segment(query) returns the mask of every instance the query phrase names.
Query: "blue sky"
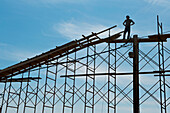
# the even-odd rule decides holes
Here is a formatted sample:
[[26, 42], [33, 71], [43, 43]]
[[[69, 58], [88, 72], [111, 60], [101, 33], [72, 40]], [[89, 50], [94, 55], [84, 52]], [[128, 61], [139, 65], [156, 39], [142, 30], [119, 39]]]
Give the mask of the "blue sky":
[[137, 34], [140, 36], [144, 36], [156, 33], [156, 15], [160, 15], [161, 20], [163, 23], [165, 32], [170, 30], [170, 24], [169, 22], [170, 16], [168, 12], [170, 11], [170, 0], [106, 0], [16, 0], [1, 0], [0, 3], [0, 42], [0, 63], [1, 61], [0, 67], [1, 69], [5, 67], [9, 66], [27, 58], [48, 50], [58, 45], [61, 45], [74, 39], [81, 38], [81, 34], [87, 35], [95, 31], [99, 31], [105, 28], [110, 27], [114, 25], [118, 25], [118, 30], [123, 30], [122, 22], [123, 22], [127, 13], [134, 20], [136, 24], [132, 29], [132, 35]]
[[[115, 25], [119, 25], [118, 26], [115, 31], [121, 31], [125, 28], [122, 24], [126, 16], [129, 15], [134, 20], [136, 24], [132, 28], [132, 35], [137, 34], [140, 36], [138, 37], [146, 36], [150, 34], [155, 34], [157, 30], [156, 27], [156, 16], [159, 15], [161, 20], [163, 24], [164, 31], [170, 31], [170, 14], [169, 16], [170, 8], [170, 0], [0, 0], [0, 59], [0, 69], [10, 66], [28, 58], [32, 57], [38, 54], [40, 54], [58, 46], [66, 43], [72, 40], [81, 38], [81, 34], [88, 35], [92, 32], [96, 32]], [[166, 44], [168, 49], [170, 45]]]

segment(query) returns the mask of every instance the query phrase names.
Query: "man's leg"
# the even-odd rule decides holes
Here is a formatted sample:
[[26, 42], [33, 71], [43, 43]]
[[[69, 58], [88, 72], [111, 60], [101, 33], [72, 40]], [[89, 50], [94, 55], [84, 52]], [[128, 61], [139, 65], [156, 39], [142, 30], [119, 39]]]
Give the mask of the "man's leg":
[[130, 37], [130, 28], [127, 29], [128, 34], [127, 39], [131, 38]]
[[125, 34], [126, 36], [127, 29], [125, 28], [123, 36], [123, 39], [125, 39]]

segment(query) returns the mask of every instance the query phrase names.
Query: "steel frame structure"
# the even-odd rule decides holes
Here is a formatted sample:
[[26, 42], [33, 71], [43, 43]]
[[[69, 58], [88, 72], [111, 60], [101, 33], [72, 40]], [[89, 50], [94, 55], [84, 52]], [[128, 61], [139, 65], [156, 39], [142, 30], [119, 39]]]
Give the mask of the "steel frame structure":
[[[155, 105], [161, 107], [156, 112], [167, 113], [170, 109], [170, 93], [169, 95], [170, 87], [170, 80], [165, 77], [170, 71], [170, 66], [169, 62], [170, 56], [170, 50], [164, 45], [165, 41], [160, 32], [159, 34], [159, 28], [163, 26], [158, 21], [158, 35], [151, 37], [151, 39], [141, 39], [137, 37], [139, 47], [135, 54], [133, 50], [134, 44], [134, 38], [127, 40], [117, 40], [121, 32], [111, 36], [111, 29], [117, 26], [115, 26], [98, 33], [93, 33], [87, 37], [83, 35], [83, 39], [76, 41], [77, 46], [72, 45], [68, 47], [71, 43], [66, 44], [67, 47], [62, 52], [55, 56], [51, 55], [47, 55], [42, 62], [37, 62], [36, 66], [31, 63], [27, 64], [27, 67], [19, 67], [23, 69], [12, 68], [8, 77], [1, 77], [1, 91], [2, 89], [1, 98], [1, 113], [53, 113], [104, 113], [121, 113], [126, 111], [126, 113], [134, 111], [134, 113], [147, 112], [145, 103], [155, 103]], [[134, 90], [136, 90], [133, 77], [136, 77], [133, 70], [134, 64], [134, 59], [136, 53], [139, 58], [135, 61], [139, 66], [136, 73], [139, 75], [137, 83], [137, 90], [141, 92], [134, 93]], [[144, 77], [149, 75], [149, 80], [153, 83], [142, 84], [140, 77]], [[128, 106], [135, 104], [134, 110], [129, 110], [129, 107], [123, 111], [124, 103]], [[100, 34], [108, 31], [107, 38], [101, 38]], [[148, 46], [146, 43], [155, 43]], [[134, 99], [132, 95], [135, 95]], [[137, 106], [135, 101], [137, 101]]]

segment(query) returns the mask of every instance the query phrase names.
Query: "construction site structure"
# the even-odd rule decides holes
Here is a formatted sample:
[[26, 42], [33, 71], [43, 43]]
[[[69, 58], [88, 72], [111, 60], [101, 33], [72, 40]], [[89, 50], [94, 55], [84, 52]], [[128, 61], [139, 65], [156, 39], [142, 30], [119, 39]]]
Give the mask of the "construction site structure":
[[[159, 22], [159, 16], [157, 19], [158, 33], [144, 38], [139, 37], [138, 35], [134, 35], [131, 39], [118, 39], [124, 31], [112, 35], [112, 29], [116, 29], [117, 25], [96, 33], [92, 33], [91, 35], [87, 36], [82, 35], [81, 39], [72, 41], [61, 46], [59, 46], [49, 51], [6, 68], [0, 71], [0, 87], [1, 91], [0, 106], [0, 113], [76, 113], [132, 113], [130, 112], [137, 113], [148, 112], [152, 109], [158, 113], [168, 113], [170, 110], [170, 79], [168, 78], [170, 71], [170, 50], [166, 46], [170, 38], [170, 34], [163, 34], [162, 23]], [[105, 34], [103, 39], [103, 34]]]

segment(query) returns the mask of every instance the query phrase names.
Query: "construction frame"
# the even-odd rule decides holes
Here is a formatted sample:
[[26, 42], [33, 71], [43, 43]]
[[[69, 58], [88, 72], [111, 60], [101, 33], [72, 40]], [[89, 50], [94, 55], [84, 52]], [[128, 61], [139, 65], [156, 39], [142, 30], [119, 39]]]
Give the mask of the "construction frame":
[[82, 39], [72, 41], [61, 46], [55, 48], [47, 52], [12, 66], [6, 68], [0, 71], [0, 77], [1, 95], [0, 113], [76, 113], [121, 113], [125, 112], [127, 113], [131, 112], [136, 113], [145, 112], [149, 112], [148, 107], [147, 109], [148, 104], [154, 104], [150, 106], [157, 107], [154, 110], [159, 113], [168, 113], [170, 110], [170, 79], [168, 78], [170, 71], [170, 50], [165, 45], [169, 42], [170, 34], [163, 34], [162, 23], [159, 22], [159, 17], [157, 17], [157, 25], [158, 33], [155, 35], [151, 35], [146, 38], [142, 38], [135, 34], [131, 39], [118, 39], [123, 32], [115, 33], [111, 30], [116, 28], [118, 26], [114, 26], [97, 33], [92, 33], [91, 35], [87, 36], [82, 35]]

